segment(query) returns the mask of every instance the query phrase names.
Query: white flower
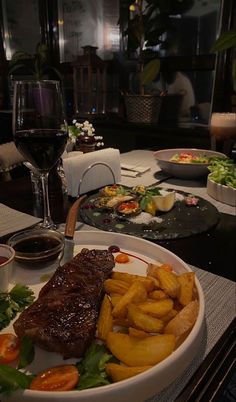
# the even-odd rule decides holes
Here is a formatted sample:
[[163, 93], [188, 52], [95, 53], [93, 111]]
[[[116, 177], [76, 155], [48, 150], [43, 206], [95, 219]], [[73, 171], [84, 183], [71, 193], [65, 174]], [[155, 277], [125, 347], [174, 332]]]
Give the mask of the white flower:
[[93, 136], [96, 142], [96, 146], [99, 147], [105, 146], [104, 145], [102, 136], [95, 136], [95, 130], [91, 122], [90, 124], [86, 119], [83, 123], [76, 122], [78, 121], [75, 119], [72, 120], [73, 125], [69, 126], [68, 127], [69, 136], [70, 140], [72, 143], [76, 143], [77, 138], [82, 135]]

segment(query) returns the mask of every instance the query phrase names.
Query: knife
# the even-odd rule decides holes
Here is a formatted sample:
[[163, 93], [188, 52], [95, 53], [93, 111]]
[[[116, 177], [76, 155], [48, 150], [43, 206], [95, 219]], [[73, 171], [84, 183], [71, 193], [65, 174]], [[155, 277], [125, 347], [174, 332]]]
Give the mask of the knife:
[[66, 222], [65, 230], [64, 234], [65, 240], [64, 252], [60, 262], [60, 265], [64, 265], [65, 263], [69, 261], [73, 258], [74, 248], [74, 235], [77, 218], [78, 212], [78, 210], [81, 204], [87, 196], [88, 195], [84, 195], [80, 197], [79, 197], [71, 206], [67, 215]]

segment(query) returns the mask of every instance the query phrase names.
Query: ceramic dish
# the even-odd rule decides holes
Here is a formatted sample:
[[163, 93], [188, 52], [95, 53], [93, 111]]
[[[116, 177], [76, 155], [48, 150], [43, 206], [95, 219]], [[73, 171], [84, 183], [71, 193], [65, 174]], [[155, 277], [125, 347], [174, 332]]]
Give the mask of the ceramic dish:
[[231, 206], [236, 206], [236, 189], [217, 183], [212, 180], [211, 180], [208, 175], [207, 184], [207, 192], [210, 196], [216, 200]]
[[59, 232], [54, 230], [48, 229], [38, 228], [40, 229], [33, 228], [35, 229], [25, 230], [17, 233], [10, 238], [7, 243], [15, 249], [16, 254], [15, 259], [21, 263], [28, 264], [36, 263], [37, 264], [52, 260], [56, 258], [63, 252], [64, 244], [64, 236]]
[[[111, 210], [97, 208], [95, 204], [99, 194], [96, 193], [85, 199], [80, 208], [80, 220], [89, 225], [105, 231], [127, 234], [144, 238], [151, 240], [164, 240], [182, 238], [192, 236], [208, 230], [218, 223], [219, 215], [218, 211], [214, 205], [198, 196], [198, 203], [196, 207], [186, 205], [185, 199], [189, 194], [181, 191], [176, 191], [175, 195], [176, 199], [174, 206], [170, 211], [166, 212], [158, 211], [155, 217], [150, 214], [139, 215], [132, 217], [116, 214]], [[171, 194], [171, 189], [168, 193]]]
[[[148, 370], [131, 378], [112, 384], [90, 389], [80, 391], [58, 392], [47, 392], [26, 390], [13, 393], [8, 399], [1, 398], [2, 401], [15, 402], [23, 402], [27, 401], [34, 402], [63, 402], [67, 401], [92, 402], [131, 402], [129, 401], [141, 402], [159, 392], [166, 387], [184, 372], [185, 368], [189, 365], [198, 351], [202, 340], [202, 333], [204, 326], [204, 317], [205, 305], [203, 292], [200, 283], [196, 277], [196, 286], [200, 307], [198, 316], [194, 326], [187, 338], [172, 354], [160, 363]], [[188, 265], [171, 252], [160, 246], [139, 238], [121, 234], [98, 231], [81, 231], [76, 233], [75, 240], [77, 245], [75, 251], [78, 252], [84, 247], [102, 249], [106, 249], [112, 245], [119, 246], [120, 249], [133, 255], [128, 264], [116, 264], [115, 269], [120, 271], [127, 272], [134, 274], [145, 275], [147, 264], [143, 261], [152, 262], [160, 261], [171, 264], [177, 274], [191, 271]], [[28, 368], [30, 372], [37, 373], [46, 368], [65, 363], [61, 356], [55, 353], [50, 353], [42, 350], [36, 347], [36, 352], [34, 361]], [[40, 270], [38, 271], [33, 271], [29, 285], [37, 294], [43, 285], [40, 279]], [[22, 283], [22, 270], [18, 268], [15, 273], [14, 282]], [[12, 332], [12, 325], [3, 330], [3, 332]], [[79, 360], [69, 359], [66, 363], [73, 363]]]
[[160, 168], [167, 173], [174, 177], [184, 179], [194, 179], [205, 176], [209, 173], [208, 166], [210, 165], [207, 163], [183, 163], [175, 162], [170, 160], [175, 154], [188, 153], [198, 156], [214, 157], [212, 156], [219, 157], [227, 157], [222, 153], [210, 150], [199, 149], [181, 148], [175, 148], [173, 149], [167, 149], [156, 151], [154, 155]]

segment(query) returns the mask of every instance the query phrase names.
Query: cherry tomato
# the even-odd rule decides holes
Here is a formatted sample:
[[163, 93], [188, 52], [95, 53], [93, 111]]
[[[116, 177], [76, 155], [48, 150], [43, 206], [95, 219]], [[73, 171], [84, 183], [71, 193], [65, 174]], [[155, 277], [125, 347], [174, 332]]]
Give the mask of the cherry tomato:
[[38, 374], [32, 381], [30, 385], [30, 390], [49, 391], [66, 391], [74, 389], [78, 382], [79, 378], [79, 373], [75, 365], [63, 365], [50, 368]]
[[115, 257], [115, 261], [118, 263], [125, 263], [129, 262], [129, 258], [127, 254], [122, 253], [120, 254], [119, 254]]
[[19, 339], [15, 335], [10, 333], [5, 333], [7, 334], [0, 334], [0, 364], [4, 364], [9, 363], [17, 359], [19, 355], [20, 343]]

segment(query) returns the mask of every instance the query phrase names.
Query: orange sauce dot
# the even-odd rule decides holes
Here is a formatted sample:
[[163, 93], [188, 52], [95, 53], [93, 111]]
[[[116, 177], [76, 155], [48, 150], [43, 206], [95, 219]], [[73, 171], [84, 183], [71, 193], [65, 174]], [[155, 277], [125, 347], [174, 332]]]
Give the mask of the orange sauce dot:
[[115, 257], [115, 261], [118, 263], [125, 263], [129, 262], [129, 258], [127, 254], [122, 253], [120, 254], [119, 254]]

